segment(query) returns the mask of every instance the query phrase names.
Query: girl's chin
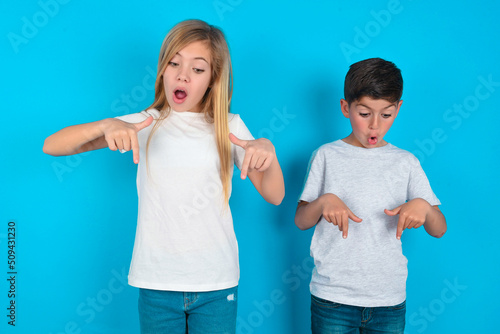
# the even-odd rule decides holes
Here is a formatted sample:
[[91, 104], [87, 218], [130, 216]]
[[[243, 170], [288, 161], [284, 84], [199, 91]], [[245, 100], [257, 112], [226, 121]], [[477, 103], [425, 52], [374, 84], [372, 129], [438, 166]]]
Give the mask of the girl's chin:
[[167, 99], [167, 100], [169, 107], [177, 112], [182, 112], [186, 111], [193, 112], [201, 112], [199, 105], [195, 106], [192, 106], [188, 104], [186, 104], [186, 102], [181, 103], [177, 103], [174, 101], [170, 99]]

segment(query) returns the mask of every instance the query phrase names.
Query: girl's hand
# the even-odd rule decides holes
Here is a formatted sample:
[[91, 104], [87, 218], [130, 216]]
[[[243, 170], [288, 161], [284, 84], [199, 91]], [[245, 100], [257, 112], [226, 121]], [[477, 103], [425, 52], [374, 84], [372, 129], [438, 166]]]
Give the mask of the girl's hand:
[[385, 209], [384, 211], [387, 215], [392, 216], [399, 215], [396, 238], [400, 239], [404, 229], [415, 228], [415, 229], [421, 227], [426, 222], [427, 216], [432, 207], [428, 202], [421, 198], [417, 198], [407, 202], [392, 210]]
[[108, 119], [103, 123], [102, 128], [105, 140], [110, 150], [116, 151], [117, 150], [133, 151], [133, 158], [136, 165], [139, 161], [139, 146], [137, 133], [152, 124], [153, 119], [152, 115], [143, 121], [138, 123], [129, 123], [113, 118]]
[[263, 172], [269, 168], [276, 156], [275, 149], [272, 143], [268, 139], [262, 138], [254, 140], [241, 140], [231, 133], [230, 132], [229, 138], [232, 143], [243, 148], [245, 151], [245, 156], [242, 164], [241, 173], [241, 178], [244, 180], [250, 171], [255, 170]]
[[323, 218], [334, 225], [338, 226], [340, 232], [341, 230], [343, 235], [342, 235], [344, 239], [347, 238], [348, 232], [349, 218], [355, 222], [359, 223], [363, 220], [356, 216], [339, 197], [331, 193], [327, 193], [320, 197], [320, 201], [322, 210], [322, 214]]

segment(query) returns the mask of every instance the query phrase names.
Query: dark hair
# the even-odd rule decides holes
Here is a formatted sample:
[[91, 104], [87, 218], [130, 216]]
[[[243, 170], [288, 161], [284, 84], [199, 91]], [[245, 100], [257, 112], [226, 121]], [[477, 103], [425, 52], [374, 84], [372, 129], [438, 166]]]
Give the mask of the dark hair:
[[393, 63], [380, 58], [371, 58], [352, 64], [345, 78], [344, 87], [344, 98], [349, 104], [354, 101], [360, 100], [362, 97], [367, 96], [376, 99], [383, 99], [392, 103], [400, 100], [402, 95], [403, 87], [403, 81], [400, 69]]

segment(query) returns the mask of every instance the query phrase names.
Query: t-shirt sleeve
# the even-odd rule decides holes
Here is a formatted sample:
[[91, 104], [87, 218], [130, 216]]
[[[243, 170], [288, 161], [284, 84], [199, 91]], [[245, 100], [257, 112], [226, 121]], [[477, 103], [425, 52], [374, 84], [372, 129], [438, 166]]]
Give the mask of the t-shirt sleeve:
[[323, 187], [324, 171], [325, 167], [324, 158], [321, 148], [313, 152], [308, 166], [308, 170], [306, 174], [306, 178], [301, 196], [299, 197], [299, 201], [311, 202], [315, 200], [322, 195], [324, 191]]
[[441, 203], [437, 197], [432, 190], [429, 182], [427, 177], [420, 164], [420, 163], [416, 157], [412, 156], [412, 166], [410, 170], [410, 173], [407, 197], [408, 201], [417, 198], [421, 198], [427, 201], [431, 205], [440, 205]]
[[129, 114], [121, 116], [115, 117], [116, 118], [125, 122], [130, 123], [138, 123], [143, 121], [147, 119], [148, 117], [153, 116], [154, 119], [157, 119], [159, 115], [158, 111], [157, 111], [153, 109], [148, 109], [150, 110], [145, 110], [138, 113]]
[[[138, 113], [129, 114], [121, 116], [115, 117], [115, 118], [123, 121], [129, 123], [139, 123], [147, 119], [148, 117], [153, 116], [154, 119], [158, 119], [159, 115], [158, 111], [154, 109], [147, 109], [149, 110], [145, 110]], [[122, 153], [124, 153], [128, 151], [122, 150], [118, 150]]]
[[[229, 123], [230, 128], [230, 132], [234, 134], [238, 138], [244, 140], [254, 140], [254, 138], [249, 130], [238, 114], [231, 114], [232, 118]], [[232, 154], [234, 158], [234, 162], [239, 169], [241, 169], [245, 154], [245, 150], [237, 145], [231, 144], [232, 150]]]

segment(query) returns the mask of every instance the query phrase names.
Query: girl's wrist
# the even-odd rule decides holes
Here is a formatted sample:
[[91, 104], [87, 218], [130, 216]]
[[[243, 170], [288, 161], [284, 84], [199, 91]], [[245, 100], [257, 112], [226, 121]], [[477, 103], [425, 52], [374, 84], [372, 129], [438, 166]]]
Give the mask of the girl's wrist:
[[109, 128], [110, 124], [114, 119], [110, 118], [106, 118], [98, 122], [98, 127], [102, 135], [105, 135], [107, 129]]

